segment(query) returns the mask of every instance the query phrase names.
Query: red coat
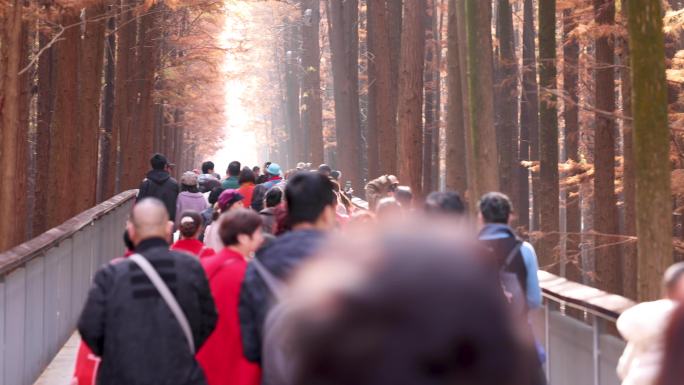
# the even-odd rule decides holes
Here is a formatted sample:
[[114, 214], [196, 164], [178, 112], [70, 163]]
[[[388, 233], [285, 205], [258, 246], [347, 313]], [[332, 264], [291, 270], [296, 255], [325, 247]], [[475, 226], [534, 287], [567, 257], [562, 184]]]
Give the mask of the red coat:
[[185, 252], [202, 259], [216, 254], [214, 250], [206, 246], [200, 241], [196, 239], [180, 239], [169, 248], [172, 250]]
[[216, 305], [219, 316], [218, 323], [213, 333], [205, 343], [197, 355], [198, 361], [204, 370], [208, 385], [259, 385], [261, 374], [259, 366], [250, 362], [244, 357], [239, 323], [238, 312], [239, 293], [247, 265], [243, 256], [232, 250], [225, 248], [216, 255], [202, 259], [201, 262], [205, 270]]
[[256, 186], [252, 183], [245, 183], [241, 185], [241, 186], [238, 190], [243, 197], [244, 197], [243, 202], [244, 206], [247, 208], [251, 207], [253, 195], [255, 187]]

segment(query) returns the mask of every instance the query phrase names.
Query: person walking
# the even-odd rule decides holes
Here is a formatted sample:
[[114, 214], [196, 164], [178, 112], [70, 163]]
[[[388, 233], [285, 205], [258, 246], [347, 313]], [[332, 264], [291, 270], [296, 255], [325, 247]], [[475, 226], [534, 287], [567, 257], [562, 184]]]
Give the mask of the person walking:
[[207, 246], [215, 250], [221, 250], [224, 246], [220, 238], [219, 231], [221, 224], [225, 218], [225, 214], [229, 211], [245, 207], [243, 203], [244, 198], [237, 190], [225, 190], [220, 195], [216, 204], [213, 219], [210, 225], [206, 228], [204, 241]]
[[459, 193], [454, 191], [439, 192], [441, 191], [436, 191], [429, 194], [425, 199], [424, 208], [425, 213], [429, 215], [441, 215], [453, 217], [466, 217], [466, 207]]
[[207, 200], [201, 192], [199, 192], [198, 185], [198, 176], [192, 172], [185, 172], [181, 178], [181, 191], [177, 200], [176, 207], [176, 213], [175, 224], [176, 230], [180, 225], [180, 219], [184, 212], [188, 211], [203, 212], [209, 205]]
[[272, 187], [266, 194], [264, 201], [265, 208], [259, 212], [262, 219], [263, 225], [263, 232], [269, 234], [273, 235], [274, 233], [276, 222], [276, 208], [281, 204], [283, 195], [282, 190], [278, 187]]
[[266, 194], [270, 189], [279, 184], [283, 183], [283, 179], [281, 176], [282, 171], [280, 166], [275, 163], [271, 163], [265, 170], [266, 180], [262, 183], [257, 185], [253, 192], [252, 201], [252, 207], [255, 211], [260, 212], [263, 208], [263, 200]]
[[375, 211], [377, 205], [381, 199], [391, 195], [395, 192], [399, 184], [398, 179], [393, 175], [384, 175], [367, 183], [365, 187], [366, 197], [368, 204], [369, 210]]
[[222, 181], [222, 187], [227, 190], [230, 189], [238, 189], [240, 186], [239, 181], [239, 177], [241, 170], [241, 163], [237, 161], [234, 161], [229, 164], [227, 171], [227, 178]]
[[157, 153], [151, 157], [150, 162], [152, 170], [148, 172], [146, 177], [141, 183], [136, 200], [136, 203], [146, 198], [151, 197], [157, 198], [163, 202], [171, 219], [175, 221], [176, 213], [176, 205], [179, 192], [179, 187], [177, 181], [169, 175], [169, 162], [165, 156]]
[[127, 228], [137, 252], [126, 260], [106, 265], [97, 272], [78, 323], [78, 330], [83, 340], [93, 352], [102, 359], [97, 376], [97, 384], [102, 385], [141, 385], [156, 384], [179, 385], [205, 385], [206, 381], [203, 373], [195, 358], [196, 349], [200, 349], [214, 329], [217, 321], [217, 313], [206, 276], [198, 260], [184, 253], [170, 251], [167, 241], [171, 234], [172, 225], [162, 202], [154, 198], [148, 198], [139, 202], [133, 209]]
[[247, 261], [261, 245], [264, 239], [261, 229], [261, 219], [257, 213], [250, 209], [241, 208], [228, 213], [219, 230], [220, 236], [225, 247], [214, 256], [202, 260], [202, 264], [208, 277], [212, 293], [217, 305], [217, 309], [220, 316], [216, 329], [199, 352], [197, 358], [205, 373], [209, 385], [258, 385], [260, 381], [260, 367], [246, 359], [243, 353], [238, 316], [238, 303], [240, 287], [247, 267]]
[[181, 214], [178, 229], [180, 233], [180, 239], [171, 246], [171, 250], [185, 252], [200, 259], [214, 255], [215, 251], [199, 240], [199, 236], [202, 234], [204, 222], [201, 214], [195, 211], [186, 211]]
[[255, 187], [256, 177], [253, 171], [248, 167], [244, 167], [241, 172], [239, 178], [239, 182], [240, 186], [238, 190], [239, 193], [244, 196], [243, 202], [244, 206], [250, 208], [251, 206], [253, 194]]
[[[330, 179], [317, 173], [298, 173], [289, 180], [285, 189], [285, 199], [287, 206], [287, 219], [285, 225], [292, 230], [278, 238], [267, 248], [257, 256], [261, 264], [279, 279], [286, 280], [297, 266], [317, 251], [327, 231], [333, 229], [336, 223], [336, 199]], [[250, 263], [245, 274], [245, 278], [240, 291], [239, 314], [243, 345], [245, 356], [252, 362], [261, 363], [262, 332], [264, 320], [272, 302], [273, 297], [254, 265]]]

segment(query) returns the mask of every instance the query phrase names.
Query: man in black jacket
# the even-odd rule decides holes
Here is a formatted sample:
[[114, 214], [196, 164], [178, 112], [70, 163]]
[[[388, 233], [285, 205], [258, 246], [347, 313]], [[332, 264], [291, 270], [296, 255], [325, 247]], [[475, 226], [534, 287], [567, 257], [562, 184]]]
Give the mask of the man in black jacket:
[[169, 164], [165, 156], [161, 154], [154, 154], [150, 160], [152, 170], [148, 172], [147, 176], [141, 183], [136, 202], [148, 197], [157, 198], [163, 202], [167, 210], [169, 217], [173, 220], [176, 216], [176, 204], [179, 191], [179, 186], [176, 180], [172, 178], [167, 170]]
[[[99, 367], [97, 385], [134, 385], [141, 384], [192, 385], [206, 385], [205, 377], [191, 350], [182, 328], [165, 301], [143, 271], [133, 261], [124, 259], [107, 265], [100, 269], [95, 276], [93, 285], [78, 323], [78, 329], [83, 340], [97, 356], [103, 358]], [[157, 271], [176, 299], [187, 319], [194, 339], [195, 349], [199, 350], [214, 329], [217, 321], [217, 315], [214, 302], [204, 270], [197, 259], [186, 254], [170, 251], [167, 242], [172, 226], [162, 201], [152, 198], [143, 200], [134, 207], [127, 229], [138, 253], [148, 260]]]
[[[317, 173], [302, 172], [292, 177], [285, 188], [285, 199], [287, 203], [288, 215], [286, 226], [293, 230], [278, 238], [267, 247], [259, 252], [256, 257], [270, 272], [281, 280], [286, 281], [303, 260], [314, 255], [324, 240], [325, 232], [335, 226], [336, 214], [336, 199], [330, 178]], [[245, 357], [250, 361], [260, 363], [264, 322], [274, 298], [251, 262], [247, 268], [240, 292], [238, 311], [240, 322], [240, 329]]]

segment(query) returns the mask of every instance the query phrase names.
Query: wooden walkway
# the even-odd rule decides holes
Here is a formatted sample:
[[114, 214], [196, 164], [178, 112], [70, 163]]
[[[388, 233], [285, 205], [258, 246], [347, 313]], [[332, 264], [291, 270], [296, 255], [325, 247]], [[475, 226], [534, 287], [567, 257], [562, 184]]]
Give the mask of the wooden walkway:
[[63, 347], [34, 384], [35, 385], [70, 385], [80, 342], [80, 337], [76, 331]]

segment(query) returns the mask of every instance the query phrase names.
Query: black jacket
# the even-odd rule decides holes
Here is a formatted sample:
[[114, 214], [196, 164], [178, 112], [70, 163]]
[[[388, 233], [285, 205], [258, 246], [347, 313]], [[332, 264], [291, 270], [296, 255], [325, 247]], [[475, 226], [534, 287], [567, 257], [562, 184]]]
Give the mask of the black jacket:
[[[252, 362], [260, 363], [264, 321], [273, 301], [272, 295], [258, 274], [255, 268], [251, 262], [247, 268], [241, 288], [238, 309], [241, 335], [245, 357]], [[312, 230], [301, 230], [288, 233], [277, 239], [265, 249], [260, 251], [256, 256], [269, 271], [281, 280], [287, 280], [295, 268], [304, 260], [317, 252], [324, 236], [323, 232]]]
[[166, 207], [169, 214], [169, 219], [174, 220], [176, 215], [176, 204], [179, 192], [179, 186], [176, 180], [170, 176], [168, 172], [161, 170], [151, 170], [141, 184], [139, 190], [137, 197], [136, 202], [148, 197], [154, 197], [161, 200]]
[[[121, 260], [106, 265], [97, 272], [85, 306], [78, 323], [78, 329], [84, 342], [102, 359], [98, 372], [97, 385], [205, 385], [206, 381], [201, 368], [191, 353], [181, 327], [166, 303], [141, 269], [131, 260]], [[217, 313], [205, 273], [197, 259], [183, 253], [169, 251], [169, 246], [164, 240], [157, 238], [142, 241], [136, 251], [144, 256], [153, 265], [175, 296], [190, 324], [197, 351], [214, 330], [217, 320]]]

